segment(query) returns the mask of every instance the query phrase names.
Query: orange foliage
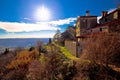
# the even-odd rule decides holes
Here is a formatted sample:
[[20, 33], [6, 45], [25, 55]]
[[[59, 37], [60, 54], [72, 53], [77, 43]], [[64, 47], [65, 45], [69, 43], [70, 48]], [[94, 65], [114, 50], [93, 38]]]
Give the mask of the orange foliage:
[[20, 67], [24, 68], [22, 67], [25, 67], [33, 60], [38, 56], [38, 51], [36, 49], [32, 51], [24, 50], [26, 51], [21, 51], [21, 52], [17, 54], [16, 59], [10, 62], [11, 63], [7, 65], [6, 68], [9, 69], [15, 69]]

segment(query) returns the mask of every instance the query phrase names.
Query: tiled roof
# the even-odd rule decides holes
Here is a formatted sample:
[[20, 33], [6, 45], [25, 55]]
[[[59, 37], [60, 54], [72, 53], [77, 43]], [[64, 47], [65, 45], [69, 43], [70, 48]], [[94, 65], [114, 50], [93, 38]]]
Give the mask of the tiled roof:
[[102, 27], [109, 25], [114, 24], [118, 23], [116, 24], [120, 23], [120, 19], [116, 19], [114, 20], [113, 20], [104, 24], [99, 24], [96, 26], [92, 28], [87, 29], [90, 30], [95, 28]]
[[118, 11], [120, 11], [120, 8], [117, 9], [103, 17], [98, 20], [103, 20], [101, 19], [105, 18], [110, 15]]

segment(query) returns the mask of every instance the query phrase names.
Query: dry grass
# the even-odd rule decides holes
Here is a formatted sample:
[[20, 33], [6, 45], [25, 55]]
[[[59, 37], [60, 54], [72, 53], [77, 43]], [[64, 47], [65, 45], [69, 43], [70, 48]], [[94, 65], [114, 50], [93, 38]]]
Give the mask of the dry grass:
[[26, 50], [22, 51], [21, 52], [17, 54], [16, 59], [11, 61], [10, 64], [9, 64], [5, 67], [8, 69], [15, 69], [20, 67], [24, 67], [28, 65], [32, 60], [38, 56], [38, 52], [35, 48], [35, 50], [31, 51]]

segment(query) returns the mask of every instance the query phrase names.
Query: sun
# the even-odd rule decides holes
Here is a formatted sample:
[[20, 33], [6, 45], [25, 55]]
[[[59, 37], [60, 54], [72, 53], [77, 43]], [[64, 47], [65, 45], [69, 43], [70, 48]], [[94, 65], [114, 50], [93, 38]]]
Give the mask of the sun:
[[41, 21], [46, 21], [50, 19], [50, 10], [44, 6], [40, 7], [38, 7], [35, 13], [35, 16], [36, 20]]

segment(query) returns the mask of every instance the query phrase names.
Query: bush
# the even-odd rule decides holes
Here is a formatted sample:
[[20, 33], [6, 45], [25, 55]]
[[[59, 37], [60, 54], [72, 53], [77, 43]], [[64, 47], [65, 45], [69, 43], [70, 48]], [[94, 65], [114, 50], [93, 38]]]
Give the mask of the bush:
[[27, 80], [28, 76], [27, 73], [28, 75], [28, 67], [30, 64], [30, 62], [31, 64], [33, 60], [38, 59], [38, 53], [36, 49], [35, 49], [31, 51], [25, 50], [22, 51], [17, 54], [14, 59], [11, 60], [10, 63], [6, 64], [8, 65], [3, 65], [5, 66], [5, 70], [7, 70], [6, 74], [5, 72], [1, 79], [4, 80]]
[[18, 54], [17, 53], [16, 59], [11, 61], [10, 64], [9, 64], [5, 67], [8, 69], [12, 69], [25, 68], [28, 66], [31, 61], [38, 57], [38, 53], [37, 50], [35, 50], [30, 52], [28, 51], [23, 51]]
[[40, 53], [47, 53], [47, 51], [45, 47], [45, 46], [42, 41], [37, 41], [36, 47], [40, 55]]
[[116, 64], [120, 65], [120, 60], [118, 60], [118, 57], [120, 57], [120, 39], [118, 35], [114, 34], [109, 35], [105, 34], [102, 34], [98, 36], [92, 36], [86, 40], [86, 44], [84, 46], [83, 53], [81, 57], [81, 58], [85, 58], [97, 63], [98, 62], [102, 64], [106, 64], [107, 67], [109, 63], [110, 64]]
[[9, 48], [5, 48], [4, 54], [7, 54], [9, 52]]
[[59, 48], [55, 48], [55, 46], [51, 46], [53, 47], [50, 53], [49, 53], [44, 56], [44, 54], [40, 55], [40, 60], [38, 60], [40, 61], [36, 60], [29, 66], [29, 70], [30, 74], [29, 72], [31, 79], [35, 78], [33, 79], [37, 80], [72, 80], [72, 79], [76, 72], [76, 69], [74, 64], [62, 54], [61, 55], [61, 51], [58, 50], [60, 50]]
[[22, 47], [16, 47], [13, 52], [14, 56], [15, 56], [19, 53], [25, 49]]
[[112, 68], [104, 66], [104, 65], [99, 64], [91, 62], [83, 61], [79, 60], [81, 61], [79, 61], [76, 63], [77, 73], [73, 80], [119, 80], [120, 76], [120, 73], [113, 70]]
[[30, 47], [29, 50], [29, 51], [33, 51], [35, 48], [34, 47]]
[[19, 69], [17, 70], [11, 70], [10, 72], [3, 76], [2, 80], [27, 80], [26, 77], [27, 70], [25, 69]]

